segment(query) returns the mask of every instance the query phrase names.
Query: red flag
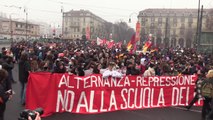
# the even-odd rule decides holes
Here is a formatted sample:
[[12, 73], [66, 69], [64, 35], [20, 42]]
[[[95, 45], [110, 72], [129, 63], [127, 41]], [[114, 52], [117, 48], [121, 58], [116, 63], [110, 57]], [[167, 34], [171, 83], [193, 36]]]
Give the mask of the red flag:
[[114, 40], [110, 40], [112, 41], [107, 41], [107, 46], [110, 50], [114, 45]]
[[136, 31], [135, 40], [137, 43], [140, 39], [140, 31], [141, 27], [139, 22], [137, 22], [136, 25]]
[[146, 42], [143, 47], [143, 53], [145, 53], [148, 49], [149, 48], [152, 46], [152, 42], [150, 40]]
[[135, 41], [135, 34], [133, 34], [130, 41], [129, 42], [127, 46], [127, 49], [129, 52], [130, 50], [132, 54], [133, 50], [132, 52], [134, 46], [136, 42]]
[[106, 39], [103, 39], [103, 45], [105, 45], [107, 41]]
[[91, 27], [87, 26], [86, 31], [86, 36], [87, 40], [90, 40], [90, 28]]
[[117, 43], [118, 48], [121, 48], [122, 44], [122, 41], [121, 41]]
[[97, 38], [97, 45], [101, 45], [102, 46], [104, 41], [98, 37]]

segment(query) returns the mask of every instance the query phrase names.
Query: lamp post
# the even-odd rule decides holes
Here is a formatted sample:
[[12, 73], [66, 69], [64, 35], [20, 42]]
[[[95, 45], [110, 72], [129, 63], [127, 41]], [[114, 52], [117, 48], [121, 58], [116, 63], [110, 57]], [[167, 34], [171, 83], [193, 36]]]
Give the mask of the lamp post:
[[63, 30], [64, 26], [64, 14], [63, 16], [64, 13], [63, 2], [61, 2], [61, 7], [62, 19], [62, 24], [61, 31], [62, 29], [61, 34], [61, 39], [63, 39], [63, 34], [64, 34]]
[[26, 35], [26, 42], [28, 38], [27, 30], [28, 28], [27, 24], [28, 25], [27, 21], [28, 19], [28, 13], [25, 7], [24, 12], [25, 14], [26, 12], [26, 32], [25, 37]]
[[134, 12], [130, 14], [129, 17], [129, 23], [131, 23], [131, 18], [133, 14], [139, 15], [135, 12]]
[[199, 29], [200, 25], [199, 27], [200, 19], [200, 0], [198, 0], [198, 10], [197, 23], [196, 37], [195, 44], [197, 46], [194, 46], [198, 49], [199, 33]]

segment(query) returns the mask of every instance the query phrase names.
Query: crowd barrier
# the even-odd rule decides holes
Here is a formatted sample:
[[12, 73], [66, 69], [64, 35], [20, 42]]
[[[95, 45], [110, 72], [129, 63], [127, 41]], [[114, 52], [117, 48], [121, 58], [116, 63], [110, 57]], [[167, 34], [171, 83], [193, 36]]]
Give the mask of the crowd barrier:
[[[44, 112], [43, 117], [48, 116], [54, 113], [69, 112], [73, 113], [90, 114], [100, 113], [113, 111], [120, 110], [131, 110], [149, 108], [165, 107], [176, 106], [184, 106], [188, 105], [193, 98], [194, 94], [195, 83], [198, 77], [194, 75], [188, 76], [167, 76], [151, 77], [145, 78], [141, 76], [126, 76], [122, 78], [102, 78], [102, 74], [95, 74], [88, 76], [82, 77], [66, 74], [37, 73], [30, 73], [30, 74], [27, 86], [26, 97], [26, 108], [30, 109], [34, 109], [40, 107], [44, 108]], [[197, 106], [201, 105], [201, 101], [198, 101]]]

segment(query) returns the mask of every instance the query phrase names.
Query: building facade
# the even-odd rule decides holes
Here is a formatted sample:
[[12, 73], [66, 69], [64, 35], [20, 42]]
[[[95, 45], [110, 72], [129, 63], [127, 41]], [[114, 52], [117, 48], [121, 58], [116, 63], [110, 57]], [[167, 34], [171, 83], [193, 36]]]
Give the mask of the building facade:
[[29, 39], [27, 40], [34, 39], [38, 39], [40, 36], [40, 32], [39, 25], [31, 23], [28, 22], [28, 23], [20, 21], [16, 21], [5, 18], [1, 18], [0, 21], [0, 38], [3, 39], [9, 39], [22, 40]]
[[[153, 34], [153, 41], [155, 45], [166, 47], [172, 47], [176, 46], [187, 47], [189, 48], [194, 46], [196, 37], [197, 24], [197, 20], [198, 10], [196, 9], [145, 9], [147, 10], [140, 11], [138, 17], [138, 19], [141, 25], [141, 35], [142, 41], [146, 40], [146, 36], [149, 34]], [[208, 11], [206, 8], [203, 13], [202, 26], [202, 31], [206, 31], [208, 24], [207, 25], [208, 18]]]
[[82, 35], [86, 35], [87, 30], [89, 29], [90, 39], [95, 39], [98, 37], [104, 37], [106, 33], [105, 32], [105, 25], [106, 21], [87, 10], [82, 10], [76, 11], [72, 10], [68, 12], [64, 12], [63, 15], [62, 31], [63, 39], [81, 39]]

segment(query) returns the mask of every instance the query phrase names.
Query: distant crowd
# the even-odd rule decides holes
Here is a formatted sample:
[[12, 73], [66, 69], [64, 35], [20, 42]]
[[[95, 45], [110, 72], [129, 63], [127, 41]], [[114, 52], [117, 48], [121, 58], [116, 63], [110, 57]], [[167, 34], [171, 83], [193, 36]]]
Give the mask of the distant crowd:
[[[12, 45], [9, 52], [3, 49], [2, 53], [6, 55], [4, 59], [8, 59], [7, 57], [13, 56], [15, 61], [27, 61], [29, 69], [32, 72], [42, 71], [46, 72], [63, 73], [68, 72], [76, 75], [83, 76], [91, 74], [96, 74], [103, 73], [107, 70], [109, 66], [112, 66], [113, 71], [117, 71], [123, 75], [136, 75], [151, 76], [174, 75], [182, 74], [187, 75], [197, 74], [204, 75], [213, 65], [213, 60], [212, 62], [213, 55], [209, 54], [201, 54], [197, 53], [195, 49], [189, 48], [163, 48], [165, 49], [158, 48], [151, 52], [141, 53], [135, 54], [131, 54], [126, 50], [126, 46], [122, 46], [121, 48], [115, 47], [109, 49], [104, 46], [99, 46], [90, 42], [80, 41], [81, 40], [69, 42], [68, 41], [58, 42], [19, 42]], [[7, 61], [8, 63], [11, 61]]]

